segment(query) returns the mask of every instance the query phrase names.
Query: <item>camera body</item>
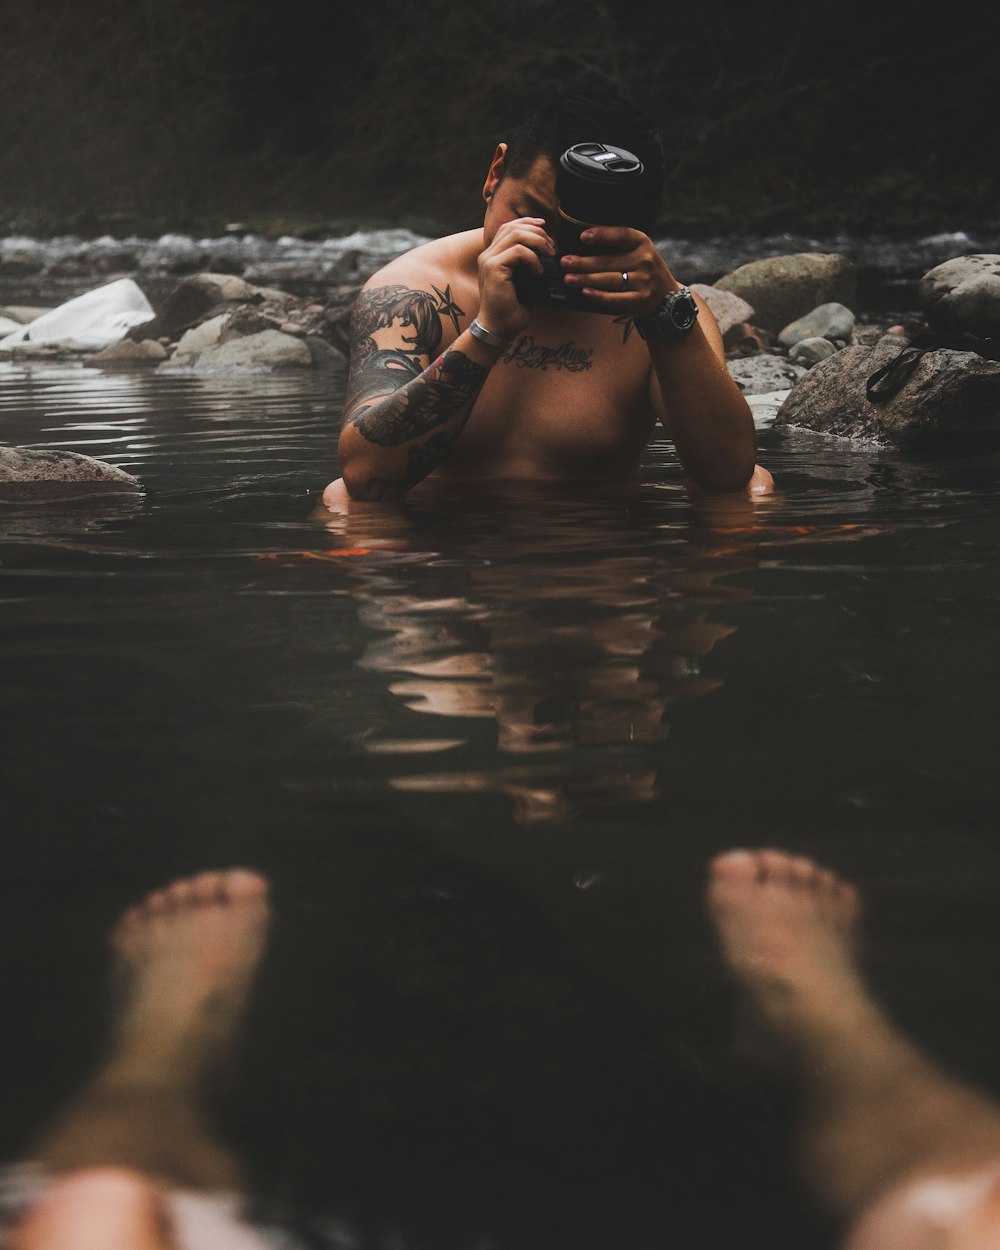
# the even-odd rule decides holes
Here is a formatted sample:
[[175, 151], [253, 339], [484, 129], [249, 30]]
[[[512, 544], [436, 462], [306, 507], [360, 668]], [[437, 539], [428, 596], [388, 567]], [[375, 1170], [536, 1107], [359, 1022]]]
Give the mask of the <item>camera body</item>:
[[556, 194], [558, 213], [554, 237], [557, 257], [540, 256], [543, 272], [539, 274], [522, 267], [514, 272], [514, 285], [519, 301], [527, 307], [539, 306], [605, 313], [612, 311], [565, 285], [560, 260], [563, 255], [597, 255], [600, 250], [581, 243], [580, 234], [590, 226], [603, 225], [630, 226], [638, 213], [641, 203], [643, 163], [634, 154], [618, 146], [596, 142], [584, 142], [568, 148], [559, 159], [556, 174]]

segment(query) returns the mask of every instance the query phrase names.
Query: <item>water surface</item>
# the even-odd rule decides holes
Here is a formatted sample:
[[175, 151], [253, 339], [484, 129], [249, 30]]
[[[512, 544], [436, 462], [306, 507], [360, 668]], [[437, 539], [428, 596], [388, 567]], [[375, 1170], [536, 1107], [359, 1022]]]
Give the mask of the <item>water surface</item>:
[[1000, 963], [995, 781], [1000, 453], [990, 448], [906, 454], [762, 429], [759, 457], [778, 479], [773, 499], [716, 507], [690, 498], [669, 443], [651, 446], [638, 482], [610, 487], [424, 489], [399, 509], [363, 509], [345, 520], [317, 510], [320, 490], [335, 474], [339, 384], [299, 378], [105, 374], [87, 366], [0, 365], [0, 409], [6, 443], [90, 453], [136, 474], [146, 491], [132, 504], [0, 512], [0, 625], [5, 871], [0, 890], [9, 1019], [1, 1051], [10, 1084], [0, 1135], [8, 1159], [93, 1063], [105, 1017], [103, 931], [120, 908], [176, 875], [235, 863], [259, 868], [273, 879], [279, 922], [239, 1071], [222, 1111], [262, 1193], [349, 1218], [365, 1245], [524, 1248], [782, 1247], [822, 1250], [834, 1235], [788, 1170], [785, 1088], [748, 1070], [730, 1053], [731, 997], [701, 911], [706, 860], [730, 845], [779, 845], [817, 857], [859, 882], [869, 902], [867, 959], [876, 990], [912, 1035], [962, 1074], [998, 1089], [991, 987]]

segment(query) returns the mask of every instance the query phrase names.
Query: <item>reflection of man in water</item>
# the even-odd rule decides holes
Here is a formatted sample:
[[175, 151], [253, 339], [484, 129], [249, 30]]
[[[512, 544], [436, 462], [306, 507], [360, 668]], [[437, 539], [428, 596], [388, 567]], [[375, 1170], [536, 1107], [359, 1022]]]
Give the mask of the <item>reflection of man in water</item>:
[[[388, 733], [376, 726], [359, 739], [367, 753], [401, 760], [387, 780], [398, 791], [444, 794], [501, 792], [511, 799], [519, 823], [563, 820], [581, 812], [657, 798], [659, 755], [652, 748], [669, 733], [666, 711], [678, 701], [701, 697], [721, 685], [703, 661], [736, 627], [713, 618], [712, 606], [750, 599], [750, 588], [726, 584], [726, 577], [756, 566], [752, 543], [734, 544], [729, 536], [679, 527], [685, 541], [659, 545], [629, 511], [642, 502], [632, 486], [569, 493], [514, 484], [462, 500], [463, 528], [448, 534], [447, 559], [456, 568], [428, 593], [427, 561], [440, 558], [435, 532], [413, 524], [405, 509], [355, 507], [347, 518], [326, 516], [340, 550], [368, 553], [347, 561], [360, 620], [375, 633], [358, 662], [360, 668], [389, 675], [388, 688], [408, 709], [435, 719], [402, 734], [413, 718], [401, 714]], [[724, 496], [728, 506], [699, 512], [701, 523], [735, 524], [755, 511], [747, 496]], [[444, 486], [428, 487], [426, 498], [445, 509], [455, 506]], [[469, 723], [494, 721], [495, 744]]]
[[43, 1135], [32, 1153], [32, 1169], [6, 1185], [12, 1191], [22, 1188], [21, 1201], [36, 1199], [12, 1235], [11, 1250], [171, 1250], [193, 1246], [224, 1250], [263, 1250], [269, 1242], [235, 1217], [243, 1185], [240, 1164], [220, 1142], [207, 1120], [204, 1101], [229, 1059], [267, 936], [270, 917], [266, 882], [254, 873], [236, 869], [177, 881], [124, 913], [113, 935], [114, 980], [123, 1000], [105, 1063]]
[[769, 850], [756, 852], [737, 851], [716, 858], [712, 867], [707, 901], [726, 962], [747, 996], [762, 1028], [791, 1063], [803, 1097], [801, 1157], [807, 1179], [825, 1204], [849, 1224], [845, 1250], [995, 1250], [1000, 1244], [1000, 1106], [942, 1072], [897, 1031], [864, 986], [857, 961], [858, 896], [854, 887], [807, 859]]

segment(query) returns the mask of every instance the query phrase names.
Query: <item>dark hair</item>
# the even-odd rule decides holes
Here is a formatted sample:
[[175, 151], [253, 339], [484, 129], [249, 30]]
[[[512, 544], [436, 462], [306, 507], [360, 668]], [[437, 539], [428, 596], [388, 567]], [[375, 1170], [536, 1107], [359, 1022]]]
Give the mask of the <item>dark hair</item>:
[[623, 97], [607, 79], [593, 72], [580, 75], [556, 93], [543, 100], [510, 135], [504, 165], [505, 176], [524, 177], [539, 156], [546, 156], [554, 163], [569, 146], [588, 141], [616, 144], [634, 153], [644, 164], [642, 205], [635, 224], [647, 233], [655, 224], [662, 200], [664, 169], [664, 151], [661, 138], [648, 114], [639, 106]]

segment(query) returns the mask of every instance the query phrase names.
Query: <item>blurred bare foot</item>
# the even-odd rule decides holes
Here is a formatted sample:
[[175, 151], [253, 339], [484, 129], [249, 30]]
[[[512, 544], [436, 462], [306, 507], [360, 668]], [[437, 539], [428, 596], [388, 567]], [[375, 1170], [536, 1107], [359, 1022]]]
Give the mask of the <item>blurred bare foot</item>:
[[168, 1216], [156, 1186], [147, 1178], [125, 1168], [96, 1168], [70, 1173], [55, 1182], [52, 1188], [10, 1232], [10, 1250], [176, 1250]]
[[268, 935], [270, 916], [267, 880], [248, 869], [230, 869], [178, 880], [126, 911], [110, 936], [115, 959], [114, 979], [121, 1003], [114, 1048], [114, 1067], [172, 1072], [188, 1081], [225, 1056], [243, 1013]]
[[229, 869], [178, 880], [126, 911], [111, 934], [113, 985], [117, 1000], [107, 1057], [84, 1088], [42, 1132], [31, 1154], [53, 1174], [66, 1173], [85, 1168], [120, 1166], [194, 1189], [240, 1189], [243, 1181], [237, 1159], [219, 1139], [206, 1112], [206, 1096], [230, 1074], [233, 1053], [268, 934], [270, 915], [267, 880], [246, 869]]
[[776, 850], [732, 851], [715, 858], [711, 865], [707, 905], [727, 965], [751, 1001], [760, 1019], [780, 1041], [792, 1042], [837, 1019], [843, 1022], [869, 1001], [854, 959], [860, 900], [854, 887], [808, 859]]

